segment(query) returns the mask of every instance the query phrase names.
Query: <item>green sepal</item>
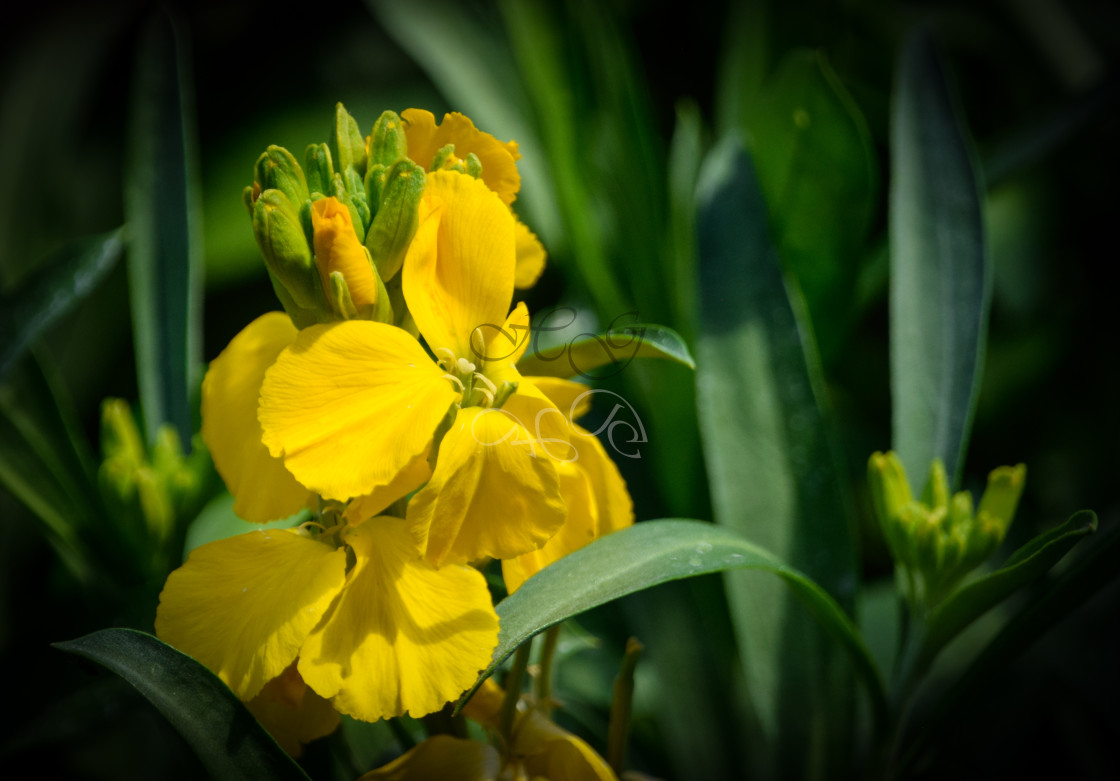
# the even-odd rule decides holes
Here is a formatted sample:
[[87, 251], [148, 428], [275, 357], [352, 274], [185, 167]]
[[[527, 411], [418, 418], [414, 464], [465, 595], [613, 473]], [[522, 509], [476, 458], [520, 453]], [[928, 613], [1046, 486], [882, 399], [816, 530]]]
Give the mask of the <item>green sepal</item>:
[[340, 101], [336, 106], [335, 120], [330, 137], [330, 149], [338, 171], [354, 170], [360, 177], [364, 176], [366, 168], [366, 152], [365, 143], [356, 121], [345, 108]]
[[334, 168], [330, 148], [326, 143], [310, 144], [305, 151], [305, 165], [308, 187], [311, 194], [329, 194], [334, 174]]
[[329, 279], [330, 288], [329, 293], [331, 306], [337, 316], [341, 319], [358, 319], [359, 312], [351, 297], [345, 278], [339, 270], [330, 273]]
[[365, 245], [369, 250], [377, 271], [383, 280], [392, 279], [400, 269], [409, 245], [418, 227], [418, 210], [425, 183], [425, 175], [422, 167], [407, 159], [402, 159], [392, 166], [387, 176], [376, 216], [373, 220], [365, 240]]
[[381, 165], [387, 168], [393, 165], [398, 159], [407, 156], [407, 142], [401, 118], [394, 111], [384, 111], [374, 125], [369, 137], [368, 166]]
[[448, 144], [439, 149], [436, 153], [430, 168], [431, 171], [448, 170], [454, 170], [462, 173], [466, 173], [466, 167], [462, 161], [456, 157], [454, 144]]
[[353, 211], [358, 214], [359, 222], [353, 223], [359, 239], [364, 240], [371, 223], [371, 211], [367, 201], [365, 186], [362, 178], [354, 170], [347, 170], [344, 175], [351, 204], [353, 205]]
[[375, 217], [379, 209], [384, 188], [385, 181], [389, 168], [382, 164], [377, 163], [369, 165], [364, 181], [365, 196], [373, 217]]
[[242, 201], [250, 218], [252, 217], [255, 198], [259, 193], [259, 185], [246, 186], [242, 191]]
[[303, 224], [298, 210], [282, 191], [273, 189], [264, 192], [253, 205], [253, 231], [271, 276], [287, 290], [289, 299], [299, 308], [314, 309], [318, 306], [317, 273]]
[[466, 173], [476, 179], [481, 177], [482, 173], [482, 165], [480, 160], [476, 154], [472, 152], [467, 155], [465, 159], [465, 173]]
[[[336, 171], [333, 178], [330, 195], [334, 197], [347, 207], [350, 213], [351, 221], [356, 230], [361, 231], [362, 222], [361, 215], [356, 206], [346, 182], [342, 174]], [[359, 239], [363, 238], [359, 235]]]
[[254, 170], [255, 180], [262, 192], [273, 189], [283, 192], [291, 203], [299, 205], [309, 198], [308, 185], [303, 171], [294, 157], [283, 147], [270, 145], [257, 161]]

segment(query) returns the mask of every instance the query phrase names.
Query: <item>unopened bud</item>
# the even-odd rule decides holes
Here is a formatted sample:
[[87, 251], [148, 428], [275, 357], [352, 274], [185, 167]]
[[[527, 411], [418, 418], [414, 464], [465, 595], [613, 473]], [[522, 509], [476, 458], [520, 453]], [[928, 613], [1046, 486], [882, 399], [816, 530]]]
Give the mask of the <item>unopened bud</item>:
[[330, 149], [326, 143], [310, 144], [305, 151], [305, 166], [308, 188], [312, 194], [330, 195], [334, 173], [334, 169]]
[[397, 160], [407, 155], [407, 142], [401, 118], [394, 111], [384, 111], [374, 125], [368, 140], [368, 166], [380, 164], [387, 168], [392, 166]]
[[419, 166], [410, 160], [402, 159], [392, 166], [387, 176], [378, 208], [364, 242], [383, 281], [393, 278], [401, 268], [409, 245], [416, 231], [419, 219], [418, 212], [425, 181], [425, 174]]
[[287, 149], [271, 144], [258, 159], [254, 168], [255, 182], [260, 188], [261, 192], [273, 189], [283, 192], [296, 209], [310, 197], [305, 176], [298, 163]]
[[271, 276], [281, 286], [285, 289], [291, 301], [301, 309], [315, 309], [319, 304], [319, 292], [317, 284], [317, 274], [301, 220], [297, 210], [280, 190], [267, 190], [257, 199], [253, 209], [253, 230]]
[[364, 176], [366, 168], [366, 155], [365, 142], [358, 127], [357, 123], [341, 103], [336, 104], [335, 120], [330, 137], [330, 149], [338, 171], [354, 170], [360, 178]]

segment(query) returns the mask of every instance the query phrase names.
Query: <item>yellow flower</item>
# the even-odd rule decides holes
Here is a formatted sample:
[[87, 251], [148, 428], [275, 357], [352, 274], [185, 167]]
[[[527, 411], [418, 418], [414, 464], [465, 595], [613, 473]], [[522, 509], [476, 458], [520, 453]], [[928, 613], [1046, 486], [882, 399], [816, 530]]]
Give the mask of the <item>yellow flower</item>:
[[278, 676], [267, 683], [259, 694], [247, 702], [246, 706], [286, 752], [293, 757], [301, 757], [304, 744], [333, 732], [340, 723], [339, 715], [330, 702], [309, 689], [293, 663]]
[[[290, 516], [312, 503], [315, 494], [295, 479], [280, 459], [272, 456], [262, 441], [263, 434], [258, 418], [260, 391], [266, 372], [283, 350], [295, 341], [299, 331], [283, 312], [272, 312], [261, 316], [244, 328], [209, 366], [202, 388], [202, 434], [218, 471], [235, 500], [234, 513], [245, 520], [262, 523]], [[375, 306], [380, 290], [366, 251], [357, 240], [348, 210], [333, 197], [315, 201], [311, 214], [314, 227], [315, 260], [323, 286], [328, 289], [331, 273], [342, 274], [355, 305], [361, 308]], [[379, 494], [382, 508], [426, 482], [430, 472], [419, 462], [403, 475], [412, 479], [392, 485], [395, 495], [387, 495], [388, 485]]]
[[[472, 153], [478, 158], [482, 167], [481, 180], [508, 205], [512, 204], [520, 188], [520, 177], [515, 163], [520, 158], [517, 143], [513, 141], [503, 143], [491, 135], [477, 129], [469, 118], [457, 112], [445, 114], [441, 123], [437, 125], [431, 112], [420, 109], [407, 109], [402, 114], [409, 158], [426, 169], [431, 169], [439, 151], [450, 144], [454, 146], [454, 153], [443, 162], [443, 168], [452, 168]], [[519, 289], [531, 288], [543, 271], [546, 260], [546, 253], [538, 238], [517, 218], [515, 225], [517, 256], [515, 286]]]
[[506, 317], [513, 291], [515, 236], [513, 217], [498, 197], [481, 181], [453, 171], [429, 173], [417, 229], [403, 266], [403, 290], [410, 312], [436, 361], [404, 330], [381, 323], [356, 320], [304, 328], [264, 375], [259, 413], [265, 445], [305, 487], [329, 499], [345, 500], [382, 489], [427, 460], [434, 443], [439, 447], [429, 482], [411, 499], [407, 516], [426, 532], [425, 555], [432, 564], [517, 556], [540, 547], [560, 528], [566, 515], [556, 468], [538, 445], [540, 439], [568, 440], [567, 420], [542, 391], [517, 372], [515, 365], [528, 343], [528, 312], [522, 304]]
[[[617, 777], [606, 762], [583, 740], [558, 726], [538, 710], [529, 707], [522, 701], [509, 734], [500, 741], [501, 751], [490, 744], [444, 736], [436, 736], [428, 739], [387, 765], [362, 776], [360, 781], [417, 781], [437, 778], [446, 781], [591, 781], [617, 781]], [[466, 714], [492, 731], [498, 731], [498, 717], [504, 693], [492, 680], [487, 680], [463, 710]]]
[[242, 699], [252, 701], [293, 665], [303, 682], [338, 711], [368, 722], [409, 713], [416, 717], [435, 711], [469, 687], [488, 662], [497, 641], [498, 622], [483, 575], [471, 567], [450, 565], [437, 570], [421, 558], [414, 530], [406, 520], [381, 515], [356, 523], [361, 503], [350, 506], [342, 522], [316, 539], [299, 530], [260, 530], [213, 542], [193, 550], [185, 564], [170, 575], [160, 597], [155, 629], [161, 638], [206, 665]]

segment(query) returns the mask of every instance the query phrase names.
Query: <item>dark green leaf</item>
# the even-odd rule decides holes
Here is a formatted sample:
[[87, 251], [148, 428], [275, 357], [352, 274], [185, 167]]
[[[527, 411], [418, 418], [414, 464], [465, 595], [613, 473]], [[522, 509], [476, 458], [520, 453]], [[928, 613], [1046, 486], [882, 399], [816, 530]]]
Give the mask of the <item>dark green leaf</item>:
[[[799, 298], [788, 295], [777, 253], [769, 237], [766, 211], [750, 160], [738, 138], [732, 135], [713, 150], [702, 171], [698, 192], [701, 330], [697, 345], [697, 400], [700, 428], [716, 520], [764, 546], [814, 579], [848, 610], [852, 610], [857, 569], [854, 533], [825, 419], [819, 408], [819, 371], [812, 342], [799, 322]], [[784, 593], [759, 578], [732, 573], [727, 576], [729, 598], [748, 686], [763, 729], [791, 742], [780, 750], [786, 762], [806, 761], [796, 746], [825, 736], [807, 734], [832, 717], [831, 736], [840, 739], [850, 704], [845, 671], [834, 649]], [[779, 771], [763, 767], [763, 774]]]
[[201, 327], [202, 243], [195, 163], [193, 112], [182, 40], [169, 19], [158, 11], [144, 25], [140, 39], [131, 109], [129, 166], [126, 175], [125, 207], [129, 233], [129, 282], [140, 399], [148, 441], [153, 442], [160, 424], [173, 423], [183, 443], [189, 443], [195, 428], [190, 397], [196, 387], [201, 358]]
[[109, 669], [129, 682], [165, 716], [193, 749], [215, 779], [308, 779], [300, 767], [287, 756], [224, 683], [199, 663], [150, 635], [130, 629], [105, 629], [74, 640], [54, 644], [55, 648], [85, 657]]
[[852, 305], [867, 233], [876, 206], [877, 178], [874, 151], [864, 117], [820, 51], [793, 50], [766, 85], [747, 121], [760, 185], [767, 204], [776, 243], [784, 262], [795, 273], [805, 298], [817, 340], [825, 356], [836, 356], [856, 309]]
[[525, 376], [583, 377], [590, 379], [600, 379], [620, 372], [635, 358], [665, 358], [695, 369], [694, 363], [687, 347], [679, 335], [671, 329], [662, 326], [647, 324], [632, 324], [610, 328], [603, 335], [581, 334], [563, 345], [526, 354], [518, 363], [518, 371]]
[[979, 387], [990, 300], [991, 272], [985, 251], [979, 185], [968, 140], [958, 121], [953, 99], [929, 37], [921, 33], [909, 38], [902, 52], [892, 111], [892, 184], [890, 196], [890, 263], [891, 367], [893, 410], [893, 446], [912, 480], [927, 475], [932, 459], [940, 457], [954, 486], [958, 484]]
[[1025, 544], [1002, 568], [962, 588], [933, 611], [928, 620], [911, 676], [920, 675], [947, 644], [978, 617], [1030, 582], [1042, 576], [1084, 537], [1095, 532], [1097, 528], [1097, 518], [1092, 512], [1082, 511], [1074, 515], [1063, 524]]
[[32, 277], [31, 282], [4, 302], [0, 314], [0, 383], [36, 337], [70, 310], [79, 301], [88, 296], [114, 267], [123, 249], [122, 229], [118, 229], [102, 235], [70, 243], [55, 254], [49, 263]]
[[94, 574], [90, 554], [81, 538], [80, 528], [94, 526], [101, 500], [94, 479], [93, 455], [89, 452], [68, 400], [61, 392], [48, 364], [37, 359], [28, 361], [0, 385], [0, 481], [45, 524], [48, 539], [58, 552], [65, 565], [80, 581], [88, 583]]
[[880, 675], [850, 617], [820, 586], [767, 551], [745, 540], [740, 534], [723, 527], [697, 521], [681, 520], [646, 521], [602, 538], [556, 562], [537, 573], [497, 607], [501, 627], [499, 641], [491, 663], [469, 694], [524, 642], [550, 626], [622, 596], [672, 580], [734, 569], [760, 570], [779, 576], [846, 652], [855, 670], [865, 685], [878, 713], [884, 704]]

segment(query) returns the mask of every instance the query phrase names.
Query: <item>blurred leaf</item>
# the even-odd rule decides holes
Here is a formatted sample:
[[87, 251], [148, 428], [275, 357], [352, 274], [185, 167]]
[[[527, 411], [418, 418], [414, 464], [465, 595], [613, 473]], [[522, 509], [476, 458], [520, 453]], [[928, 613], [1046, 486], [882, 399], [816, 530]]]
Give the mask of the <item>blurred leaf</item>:
[[948, 643], [977, 618], [1030, 582], [1044, 575], [1084, 537], [1095, 532], [1097, 528], [1097, 517], [1091, 511], [1083, 511], [1075, 514], [1063, 524], [1040, 535], [1020, 548], [1002, 568], [961, 588], [931, 613], [920, 636], [920, 642], [915, 659], [908, 669], [911, 678], [917, 678], [927, 669], [937, 655]]
[[90, 659], [124, 678], [152, 703], [171, 723], [197, 754], [211, 775], [217, 779], [308, 779], [301, 768], [287, 756], [224, 683], [199, 663], [153, 636], [135, 630], [116, 628], [101, 630], [74, 640], [52, 644], [58, 649]]
[[[611, 328], [601, 335], [583, 334], [564, 345], [527, 354], [517, 363], [518, 371], [525, 376], [585, 377], [591, 379], [599, 379], [622, 371], [634, 358], [665, 358], [695, 369], [695, 365], [687, 347], [676, 332], [666, 327], [649, 324], [635, 324]], [[597, 369], [616, 363], [623, 364], [609, 371], [594, 373]]]
[[81, 538], [81, 528], [92, 524], [97, 517], [100, 499], [93, 476], [93, 456], [88, 450], [68, 401], [58, 389], [58, 384], [44, 363], [37, 359], [25, 361], [23, 367], [0, 384], [0, 481], [46, 525], [48, 539], [58, 552], [65, 565], [78, 580], [88, 584], [94, 573], [90, 554]]
[[991, 291], [991, 272], [985, 251], [979, 188], [969, 143], [957, 119], [954, 103], [929, 36], [920, 32], [907, 39], [900, 61], [892, 114], [892, 186], [890, 196], [890, 295], [891, 339], [890, 348], [893, 409], [893, 446], [909, 475], [926, 475], [932, 460], [940, 457], [954, 486], [958, 484], [979, 388]]
[[193, 549], [207, 543], [249, 532], [258, 529], [289, 528], [307, 520], [308, 515], [305, 510], [291, 517], [264, 523], [247, 522], [233, 513], [234, 498], [227, 492], [223, 492], [209, 502], [189, 525], [187, 529], [182, 555], [184, 561]]
[[690, 101], [681, 101], [676, 108], [676, 123], [669, 150], [667, 186], [669, 213], [668, 238], [665, 251], [666, 261], [665, 279], [668, 285], [671, 321], [679, 327], [687, 339], [694, 339], [697, 314], [697, 290], [695, 219], [695, 187], [704, 152], [702, 121], [699, 108]]
[[[943, 728], [952, 722], [952, 717], [966, 699], [982, 694], [1009, 664], [1026, 651], [1056, 625], [1073, 613], [1102, 588], [1120, 578], [1120, 532], [1115, 528], [1107, 536], [1093, 541], [1083, 556], [1026, 604], [1011, 618], [944, 695], [931, 715], [914, 734], [914, 739], [898, 768], [901, 772], [926, 749]], [[1032, 543], [1046, 538], [1053, 540], [1069, 526], [1068, 522], [1053, 530], [1049, 535], [1040, 535]], [[1021, 548], [1020, 552], [1033, 547], [1030, 543]]]
[[875, 156], [865, 119], [821, 51], [792, 50], [767, 83], [747, 121], [758, 178], [769, 211], [774, 238], [783, 260], [796, 276], [806, 300], [815, 335], [827, 363], [840, 350], [854, 311], [852, 304], [865, 238], [875, 210], [877, 183]]
[[195, 427], [190, 395], [197, 386], [201, 362], [201, 328], [202, 242], [195, 162], [193, 106], [185, 63], [184, 43], [170, 19], [158, 11], [143, 26], [138, 47], [130, 129], [130, 159], [126, 174], [125, 208], [130, 238], [129, 281], [140, 398], [148, 441], [152, 444], [161, 423], [173, 423], [183, 443], [189, 443]]
[[[750, 160], [737, 136], [729, 136], [711, 152], [702, 170], [697, 194], [700, 271], [700, 334], [697, 345], [697, 406], [716, 520], [764, 546], [814, 579], [848, 611], [853, 609], [857, 569], [855, 534], [824, 417], [819, 407], [820, 377], [812, 342], [800, 325], [797, 297], [788, 296], [778, 257], [769, 237], [766, 212]], [[760, 774], [797, 775], [796, 766], [807, 761], [804, 746], [819, 740], [835, 739], [831, 752], [845, 752], [852, 703], [845, 670], [834, 648], [774, 584], [735, 574], [727, 575], [728, 596], [747, 683], [767, 743], [759, 748], [760, 763], [778, 746], [782, 767], [759, 767]]]
[[38, 336], [94, 290], [114, 267], [123, 250], [122, 228], [105, 234], [72, 242], [56, 253], [44, 268], [35, 275], [25, 287], [4, 301], [0, 310], [0, 383]]
[[590, 120], [576, 103], [577, 90], [565, 68], [568, 52], [561, 36], [561, 26], [555, 23], [548, 5], [507, 0], [500, 5], [515, 57], [516, 72], [520, 74], [540, 132], [541, 148], [549, 162], [551, 183], [570, 249], [566, 254], [572, 258], [588, 292], [601, 316], [612, 317], [631, 309], [609, 262], [601, 223], [596, 220], [595, 195], [590, 188], [586, 171], [590, 150], [582, 145], [578, 129], [581, 122]]
[[716, 129], [720, 136], [742, 129], [758, 106], [757, 97], [767, 73], [770, 44], [768, 26], [768, 3], [763, 0], [730, 4], [725, 28], [727, 35], [722, 47], [722, 54], [716, 86]]
[[465, 697], [469, 697], [493, 671], [523, 643], [550, 626], [610, 601], [668, 581], [732, 569], [760, 570], [779, 576], [829, 634], [843, 647], [878, 711], [885, 705], [880, 675], [857, 630], [845, 611], [817, 584], [770, 553], [744, 539], [739, 533], [716, 525], [695, 521], [670, 519], [642, 522], [597, 540], [541, 570], [497, 606], [501, 630], [492, 662]]

